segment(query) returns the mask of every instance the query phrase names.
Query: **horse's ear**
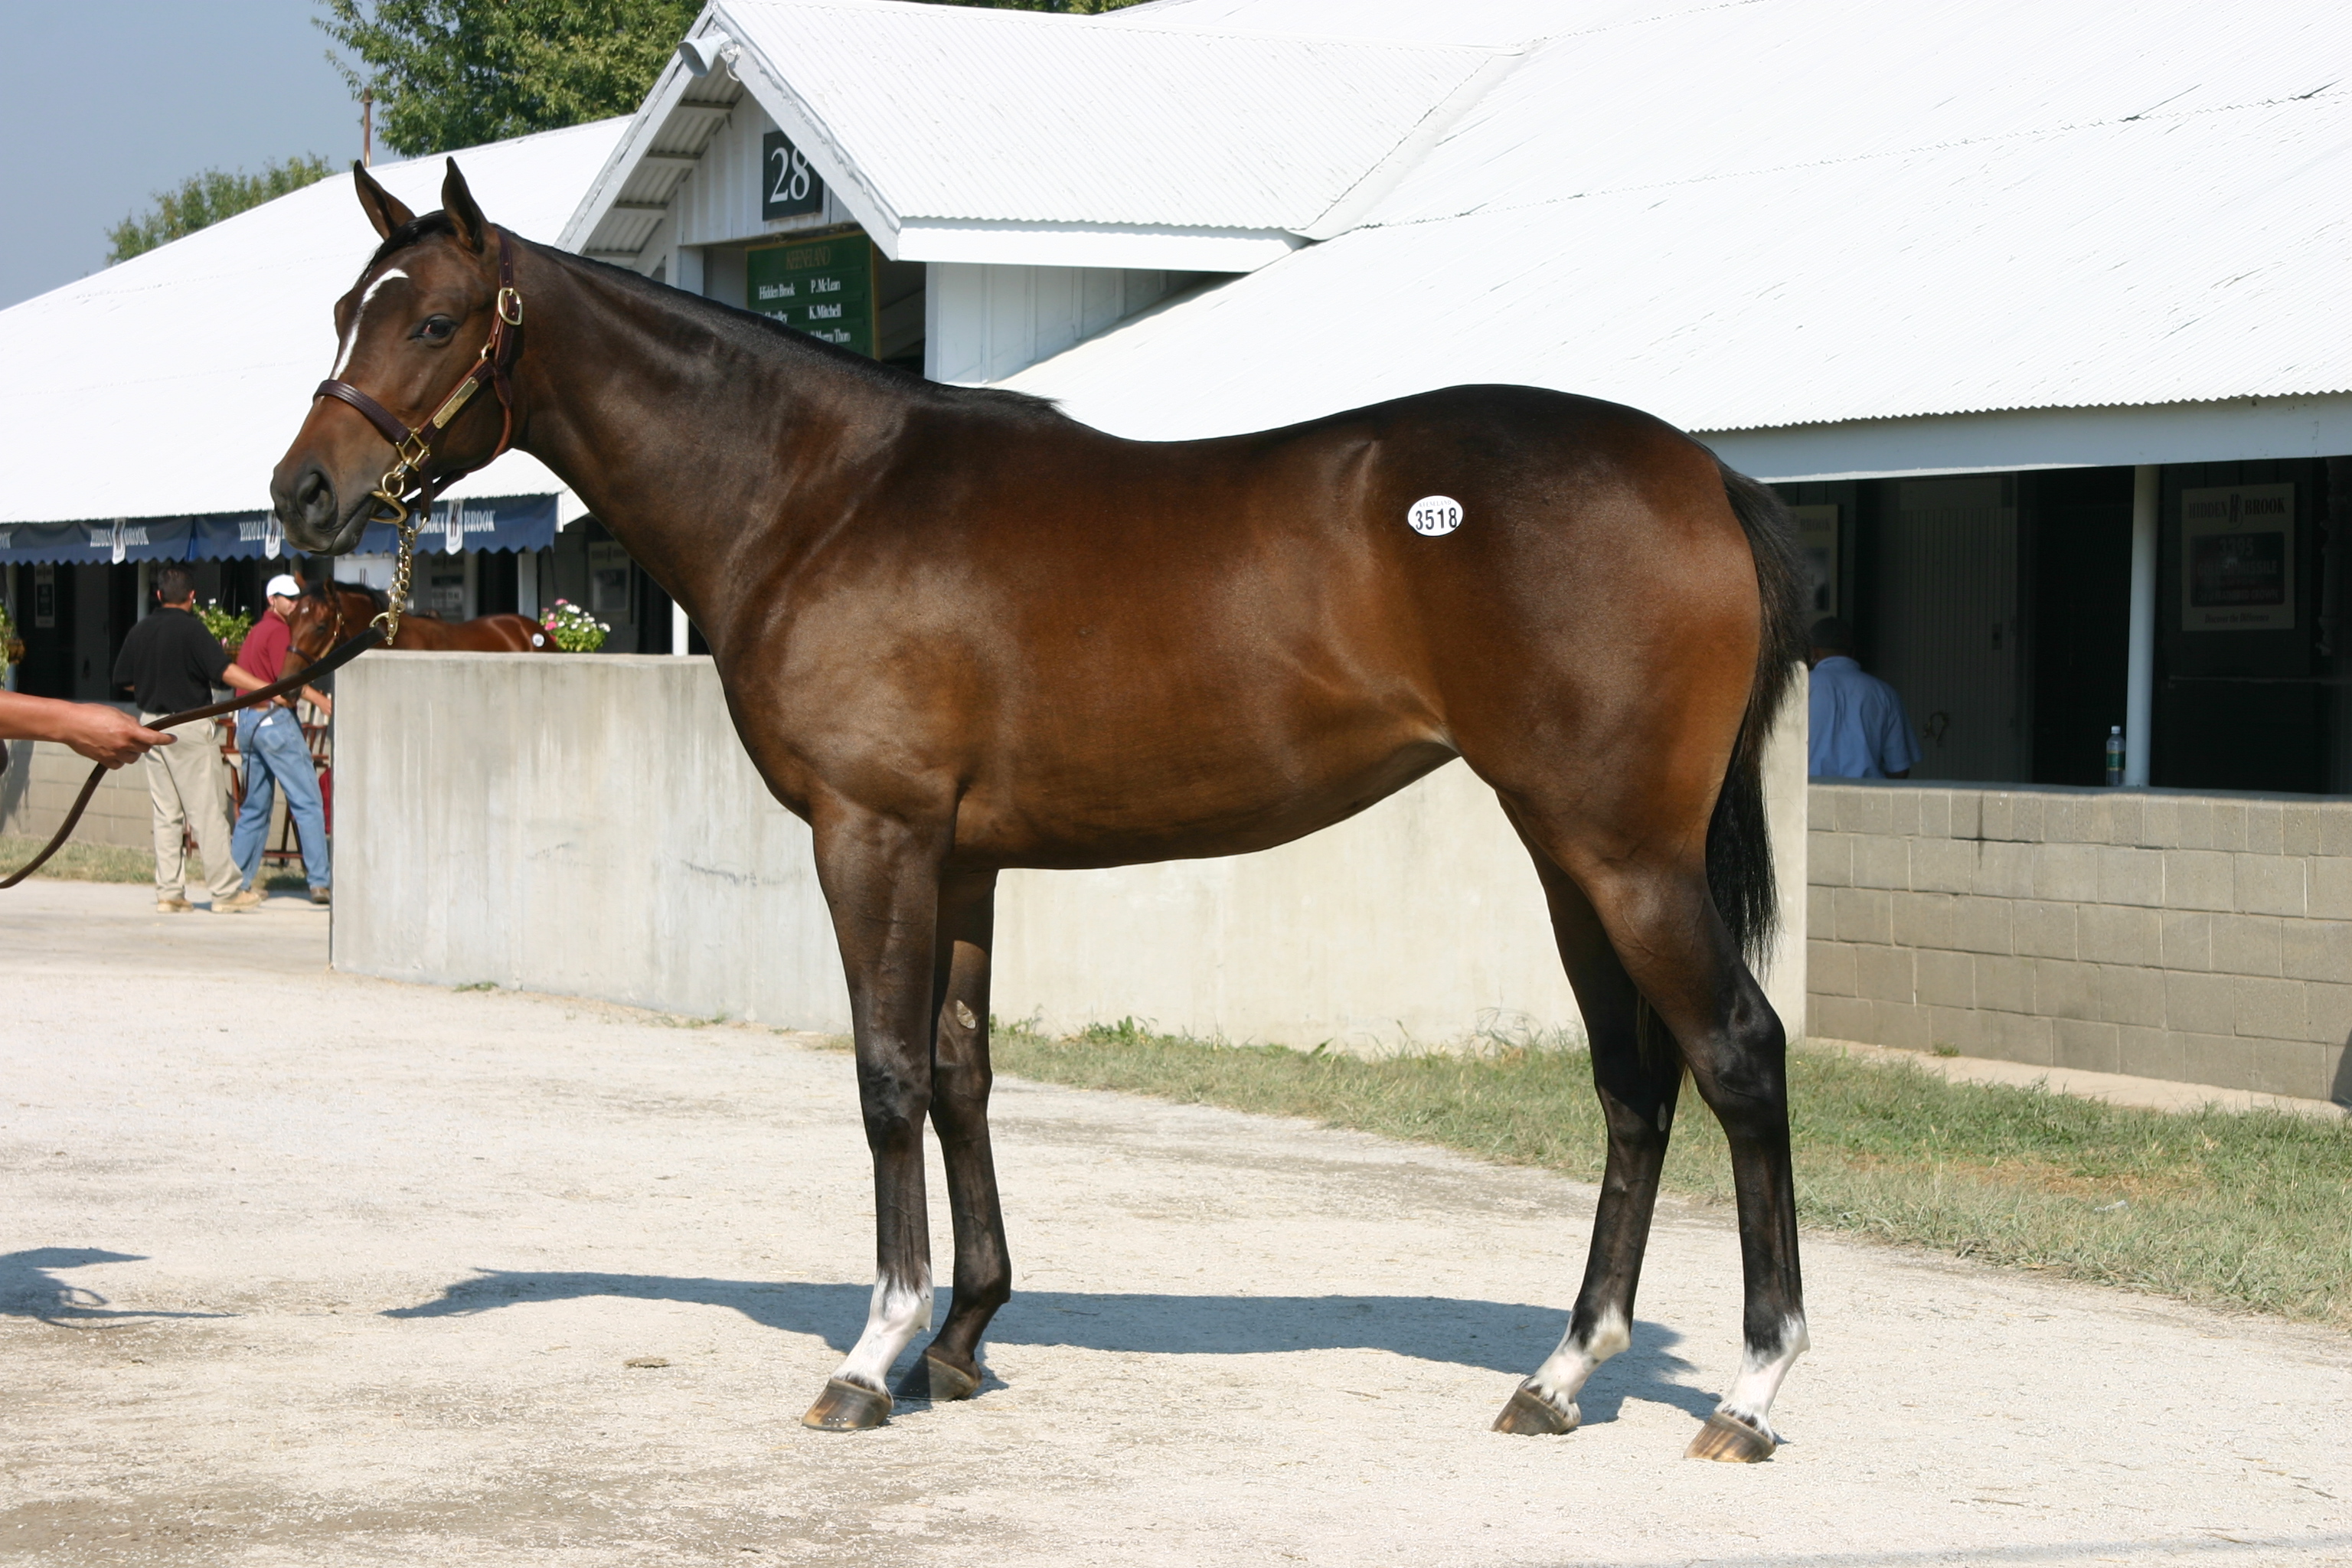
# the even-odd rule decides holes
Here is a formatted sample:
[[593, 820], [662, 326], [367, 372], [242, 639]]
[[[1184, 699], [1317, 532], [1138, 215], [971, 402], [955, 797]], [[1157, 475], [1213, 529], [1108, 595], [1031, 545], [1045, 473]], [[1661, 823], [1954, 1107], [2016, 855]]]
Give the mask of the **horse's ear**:
[[387, 237], [394, 229], [413, 220], [414, 215], [410, 209], [372, 178], [362, 164], [355, 160], [352, 166], [356, 191], [361, 205], [381, 237]]
[[448, 159], [442, 195], [444, 211], [450, 220], [457, 238], [468, 249], [478, 252], [483, 251], [489, 226], [472, 196], [456, 161]]

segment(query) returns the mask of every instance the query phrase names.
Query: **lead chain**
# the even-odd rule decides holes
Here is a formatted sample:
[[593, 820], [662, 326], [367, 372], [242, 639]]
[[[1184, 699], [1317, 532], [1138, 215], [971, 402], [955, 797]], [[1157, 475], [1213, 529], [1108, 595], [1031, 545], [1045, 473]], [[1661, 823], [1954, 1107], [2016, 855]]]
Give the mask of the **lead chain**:
[[388, 606], [374, 618], [373, 624], [382, 626], [384, 632], [384, 644], [388, 647], [396, 640], [403, 614], [407, 606], [412, 576], [414, 549], [417, 528], [414, 514], [402, 508], [404, 514], [396, 524], [397, 552], [394, 579]]

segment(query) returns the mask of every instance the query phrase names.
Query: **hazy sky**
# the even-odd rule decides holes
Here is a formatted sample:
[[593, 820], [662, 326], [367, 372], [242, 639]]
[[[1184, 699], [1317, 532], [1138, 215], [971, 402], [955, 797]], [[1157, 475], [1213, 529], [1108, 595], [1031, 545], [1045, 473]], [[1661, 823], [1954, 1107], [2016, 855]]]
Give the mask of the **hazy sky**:
[[320, 153], [341, 164], [359, 152], [358, 108], [326, 57], [330, 40], [311, 24], [312, 0], [83, 0], [72, 5], [0, 0], [0, 210], [9, 215], [0, 249], [0, 309], [102, 268], [108, 226], [148, 205], [152, 195], [205, 167], [249, 169], [298, 153]]

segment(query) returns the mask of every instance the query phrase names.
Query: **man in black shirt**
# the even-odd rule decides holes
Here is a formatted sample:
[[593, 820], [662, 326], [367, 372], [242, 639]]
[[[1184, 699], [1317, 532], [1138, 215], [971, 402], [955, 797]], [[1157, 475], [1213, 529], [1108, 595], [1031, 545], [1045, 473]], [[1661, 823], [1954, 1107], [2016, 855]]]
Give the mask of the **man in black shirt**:
[[[157, 906], [160, 912], [186, 912], [184, 830], [193, 825], [215, 913], [239, 913], [262, 901], [259, 889], [241, 894], [242, 877], [232, 857], [224, 763], [211, 725], [203, 723], [176, 744], [151, 749], [142, 761], [153, 805]], [[126, 638], [112, 672], [116, 687], [131, 687], [144, 721], [208, 704], [215, 683], [250, 692], [267, 684], [236, 664], [194, 611], [194, 576], [184, 566], [168, 564], [156, 574], [160, 607], [137, 624]]]

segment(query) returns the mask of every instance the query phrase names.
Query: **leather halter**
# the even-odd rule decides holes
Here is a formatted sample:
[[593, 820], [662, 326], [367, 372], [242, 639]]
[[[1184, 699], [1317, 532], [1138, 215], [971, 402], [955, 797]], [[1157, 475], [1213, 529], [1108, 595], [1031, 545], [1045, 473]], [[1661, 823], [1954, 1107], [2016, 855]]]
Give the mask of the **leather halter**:
[[431, 445], [486, 382], [491, 386], [502, 407], [502, 430], [497, 447], [480, 468], [502, 454], [510, 447], [514, 418], [509, 371], [520, 349], [523, 300], [514, 283], [514, 238], [500, 227], [490, 226], [499, 245], [499, 272], [490, 331], [472, 367], [425, 423], [410, 426], [369, 394], [336, 377], [320, 382], [313, 397], [333, 397], [358, 410], [394, 447], [395, 461], [373, 494], [391, 508], [390, 513], [368, 520], [414, 531], [413, 513], [429, 508], [441, 490], [473, 471], [475, 468], [450, 469], [427, 477], [423, 470], [432, 457]]

